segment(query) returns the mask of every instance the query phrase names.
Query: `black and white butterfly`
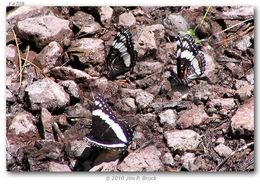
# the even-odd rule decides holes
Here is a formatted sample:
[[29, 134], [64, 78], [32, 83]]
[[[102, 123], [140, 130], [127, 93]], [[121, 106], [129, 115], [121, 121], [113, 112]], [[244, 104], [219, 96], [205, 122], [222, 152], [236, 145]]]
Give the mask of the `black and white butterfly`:
[[128, 146], [131, 144], [133, 136], [133, 131], [131, 127], [127, 124], [124, 122], [119, 121], [113, 113], [112, 110], [101, 95], [97, 95], [96, 97], [95, 95], [95, 102], [94, 107], [92, 111], [92, 126], [90, 134], [84, 137], [84, 140], [89, 142], [93, 145], [101, 148], [113, 150], [117, 150], [122, 151], [127, 150]]
[[135, 65], [138, 58], [138, 54], [134, 49], [134, 44], [132, 39], [132, 35], [129, 29], [121, 27], [114, 40], [110, 48], [106, 61], [106, 66], [108, 73], [108, 77], [109, 79], [113, 79], [118, 76], [123, 74], [133, 69], [134, 65]]
[[179, 84], [184, 84], [186, 85], [191, 81], [198, 78], [199, 77], [205, 72], [206, 62], [203, 52], [199, 50], [194, 40], [190, 35], [187, 34], [183, 36], [178, 36], [177, 45], [177, 52], [176, 56], [177, 62], [177, 77], [173, 70], [171, 72], [171, 77], [173, 81]]

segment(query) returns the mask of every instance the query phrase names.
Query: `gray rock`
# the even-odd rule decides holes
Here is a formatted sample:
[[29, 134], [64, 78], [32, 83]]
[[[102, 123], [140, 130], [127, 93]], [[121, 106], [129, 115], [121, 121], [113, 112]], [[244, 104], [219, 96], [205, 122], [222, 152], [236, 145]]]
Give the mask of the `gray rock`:
[[113, 12], [113, 9], [111, 7], [107, 6], [103, 6], [101, 7], [100, 7], [99, 11], [101, 23], [107, 28], [109, 28], [111, 24]]
[[47, 78], [36, 81], [32, 85], [28, 86], [25, 90], [27, 98], [29, 101], [30, 108], [33, 110], [39, 110], [43, 107], [47, 108], [48, 109], [53, 110], [64, 107], [68, 104], [70, 100], [69, 96], [60, 85], [56, 83], [52, 80], [48, 78]]
[[81, 28], [78, 34], [81, 35], [91, 35], [96, 33], [102, 29], [102, 28], [99, 23], [93, 22], [95, 23], [93, 23], [89, 25], [87, 25]]
[[6, 90], [6, 101], [9, 102], [15, 102], [16, 101], [16, 97], [7, 89]]
[[224, 137], [220, 137], [216, 140], [216, 144], [224, 144], [225, 142], [225, 138]]
[[197, 106], [193, 105], [192, 109], [188, 110], [181, 111], [179, 114], [179, 117], [176, 123], [180, 128], [185, 129], [183, 128], [188, 128], [192, 126], [197, 126], [203, 124], [208, 118], [208, 116], [204, 110], [204, 106], [198, 105], [200, 106]]
[[64, 87], [65, 91], [73, 98], [81, 99], [80, 98], [80, 90], [77, 84], [72, 80], [64, 80], [66, 81], [61, 81], [59, 84]]
[[118, 160], [114, 160], [116, 161], [106, 162], [104, 162], [91, 168], [89, 171], [90, 172], [118, 172], [117, 168]]
[[105, 92], [106, 94], [105, 98], [114, 98], [118, 91], [119, 86], [117, 85], [118, 84], [112, 81], [109, 81], [104, 77], [101, 78], [99, 78], [95, 80], [94, 84], [99, 91], [100, 89], [100, 92]]
[[213, 99], [207, 103], [207, 105], [209, 108], [210, 109], [214, 108], [219, 111], [219, 113], [223, 115], [227, 115], [231, 113], [232, 113], [232, 112], [235, 108], [236, 105], [234, 99], [232, 98], [215, 98], [217, 99]]
[[254, 86], [250, 84], [246, 81], [240, 80], [236, 80], [236, 86], [235, 84], [237, 91], [235, 93], [235, 97], [237, 97], [240, 101], [244, 101], [251, 97], [253, 94]]
[[168, 152], [164, 154], [161, 159], [162, 159], [162, 163], [165, 165], [169, 165], [170, 166], [174, 165], [174, 160], [171, 153], [169, 152]]
[[12, 120], [11, 124], [8, 129], [11, 131], [13, 131], [16, 135], [20, 135], [25, 134], [30, 132], [31, 133], [37, 133], [38, 131], [36, 125], [34, 123], [34, 118], [32, 114], [24, 112], [16, 114], [16, 115]]
[[156, 40], [154, 32], [150, 31], [151, 27], [141, 26], [140, 25], [137, 35], [139, 36], [136, 42], [135, 43], [136, 50], [137, 50], [140, 57], [144, 56], [147, 52], [152, 51], [157, 49]]
[[116, 103], [116, 107], [119, 108], [120, 108], [120, 110], [128, 112], [135, 112], [137, 108], [135, 104], [135, 99], [133, 98], [128, 97], [126, 98], [122, 98], [120, 102]]
[[67, 20], [61, 19], [55, 16], [51, 15], [47, 15], [45, 16], [38, 17], [32, 18], [28, 18], [17, 23], [17, 29], [19, 37], [20, 37], [25, 40], [32, 42], [39, 48], [41, 48], [52, 41], [56, 41], [60, 43], [62, 43], [65, 39], [69, 39], [73, 37], [73, 33], [69, 26], [70, 22]]
[[165, 29], [163, 25], [161, 24], [153, 24], [155, 25], [146, 26], [147, 29], [154, 33], [156, 39], [160, 39], [164, 38], [165, 34]]
[[131, 26], [136, 24], [136, 20], [134, 16], [131, 12], [126, 12], [122, 14], [119, 16], [119, 22], [118, 24], [125, 27], [131, 27]]
[[223, 15], [227, 17], [227, 18], [234, 19], [240, 18], [240, 20], [242, 16], [243, 19], [246, 19], [254, 16], [254, 7], [252, 6], [232, 6], [231, 8], [225, 11], [223, 11]]
[[254, 135], [254, 99], [253, 97], [248, 100], [244, 102], [244, 104], [240, 106], [233, 116], [231, 120], [231, 125], [232, 133], [239, 136], [243, 135], [250, 136]]
[[234, 64], [236, 63], [229, 62], [225, 64], [225, 67], [231, 71], [233, 76], [238, 79], [242, 79], [240, 78], [244, 77], [244, 68], [243, 70], [242, 66]]
[[163, 66], [163, 63], [157, 62], [151, 62], [145, 61], [143, 62], [138, 62], [134, 68], [134, 73], [138, 74], [140, 76], [144, 76], [152, 74], [158, 72], [156, 73], [160, 72]]
[[136, 99], [135, 99], [137, 106], [138, 107], [142, 109], [146, 107], [153, 101], [154, 97], [153, 95], [145, 91], [140, 91], [136, 93]]
[[67, 80], [72, 80], [78, 82], [88, 82], [88, 80], [92, 80], [95, 79], [95, 78], [91, 76], [85, 72], [84, 72], [80, 70], [71, 68], [72, 67], [67, 67], [61, 66], [63, 67], [56, 67], [52, 69], [51, 68], [50, 74], [56, 78], [58, 79]]
[[232, 149], [231, 149], [227, 146], [226, 146], [223, 144], [219, 144], [219, 145], [214, 148], [214, 149], [219, 155], [223, 157], [227, 157], [233, 152]]
[[71, 42], [71, 46], [70, 47], [67, 51], [70, 55], [78, 57], [80, 62], [83, 64], [89, 63], [100, 64], [104, 62], [105, 61], [104, 44], [103, 40], [94, 38], [83, 38], [81, 39], [75, 40]]
[[135, 98], [138, 91], [139, 92], [143, 90], [141, 89], [135, 89], [125, 88], [121, 88], [120, 91], [120, 95], [121, 93], [122, 97], [131, 97]]
[[252, 85], [254, 85], [254, 69], [253, 68], [249, 70], [248, 71], [246, 74], [246, 80]]
[[83, 26], [84, 27], [88, 25], [90, 25], [95, 22], [95, 18], [91, 15], [82, 11], [80, 11], [76, 12], [73, 16], [71, 16], [70, 20], [72, 21], [74, 25], [78, 27], [80, 30]]
[[72, 172], [68, 165], [59, 163], [52, 161], [48, 163], [48, 167], [49, 165], [48, 170], [50, 172]]
[[118, 169], [121, 171], [134, 172], [142, 172], [140, 171], [150, 172], [159, 171], [163, 169], [163, 165], [160, 159], [161, 153], [155, 146], [149, 146], [145, 148], [135, 152], [129, 154], [118, 167]]
[[54, 41], [52, 42], [51, 42], [46, 46], [42, 49], [42, 50], [37, 56], [35, 60], [43, 67], [47, 70], [48, 69], [50, 69], [56, 66], [61, 65], [61, 58], [63, 51], [63, 49], [58, 42]]
[[52, 127], [54, 125], [52, 125], [54, 121], [54, 117], [51, 114], [46, 108], [42, 108], [41, 113], [41, 122], [43, 127], [44, 133], [44, 139], [49, 140], [53, 140], [53, 141], [55, 140]]
[[15, 62], [17, 60], [18, 60], [17, 52], [16, 47], [15, 45], [11, 44], [9, 44], [6, 48], [6, 53], [5, 51], [6, 57], [6, 58], [8, 61]]
[[173, 128], [176, 126], [176, 113], [171, 109], [167, 109], [169, 110], [166, 110], [162, 112], [159, 114], [160, 122], [163, 125], [168, 127]]
[[240, 40], [236, 43], [236, 47], [241, 51], [246, 51], [252, 44], [250, 41], [251, 37], [248, 35], [246, 35], [242, 37], [241, 40]]
[[89, 144], [87, 143], [88, 142], [75, 140], [73, 141], [68, 142], [68, 144], [66, 144], [65, 149], [66, 153], [71, 157], [73, 158], [77, 158], [81, 156], [86, 147], [90, 148]]
[[201, 138], [199, 134], [192, 130], [186, 129], [187, 130], [182, 130], [166, 131], [164, 134], [167, 144], [168, 147], [172, 148], [173, 151], [179, 150], [181, 151], [192, 150], [196, 149], [201, 142]]
[[178, 14], [170, 14], [163, 20], [163, 24], [166, 30], [166, 33], [171, 36], [176, 37], [177, 37], [178, 33], [181, 32], [186, 32], [189, 28], [190, 27], [188, 23], [184, 17]]
[[80, 103], [78, 103], [72, 106], [69, 106], [67, 109], [67, 113], [68, 117], [78, 117], [91, 118], [92, 114], [91, 116], [91, 111], [82, 106]]
[[36, 17], [49, 14], [51, 11], [48, 7], [40, 6], [20, 6], [22, 7], [18, 7], [13, 11], [9, 13], [8, 14], [6, 18], [7, 25], [6, 28], [7, 32], [11, 31], [11, 29], [15, 26], [18, 21], [24, 20], [31, 17]]
[[195, 154], [193, 153], [185, 153], [181, 158], [181, 159], [183, 162], [182, 166], [187, 170], [190, 171], [196, 171], [200, 168], [198, 166], [194, 164], [194, 163], [196, 159]]

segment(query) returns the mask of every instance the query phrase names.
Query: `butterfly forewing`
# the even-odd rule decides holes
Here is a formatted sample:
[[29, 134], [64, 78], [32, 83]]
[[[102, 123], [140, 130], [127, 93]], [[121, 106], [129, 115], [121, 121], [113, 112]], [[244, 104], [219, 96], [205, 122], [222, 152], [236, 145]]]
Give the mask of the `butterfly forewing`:
[[117, 150], [125, 150], [131, 142], [133, 137], [133, 132], [130, 126], [118, 120], [109, 106], [101, 95], [97, 95], [95, 98], [95, 105], [92, 112], [92, 127], [91, 131], [89, 135], [85, 137], [85, 140], [89, 141], [92, 145], [98, 146], [102, 148]]
[[114, 40], [110, 49], [107, 57], [107, 61], [106, 65], [108, 73], [108, 78], [113, 79], [117, 76], [121, 75], [129, 71], [133, 68], [136, 63], [138, 57], [137, 53], [134, 49], [134, 43], [133, 45], [132, 35], [129, 30], [125, 28], [121, 28]]

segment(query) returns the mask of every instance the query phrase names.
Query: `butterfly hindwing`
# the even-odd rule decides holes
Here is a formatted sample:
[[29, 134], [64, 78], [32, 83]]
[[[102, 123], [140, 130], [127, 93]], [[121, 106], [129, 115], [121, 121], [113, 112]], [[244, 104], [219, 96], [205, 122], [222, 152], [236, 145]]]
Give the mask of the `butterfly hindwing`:
[[114, 114], [112, 110], [101, 95], [97, 95], [95, 98], [95, 104], [92, 113], [92, 128], [90, 134], [84, 138], [87, 141], [96, 146], [107, 149], [119, 150], [123, 150], [127, 149], [132, 140], [133, 136], [133, 132], [130, 126], [125, 123], [118, 120]]
[[177, 44], [177, 52], [176, 56], [177, 60], [177, 75], [178, 79], [174, 78], [176, 83], [186, 84], [192, 80], [196, 79], [197, 78], [203, 74], [205, 70], [206, 62], [204, 55], [204, 53], [200, 51], [199, 50], [194, 40], [191, 36], [187, 34], [182, 37], [178, 37]]
[[134, 44], [132, 39], [132, 35], [129, 29], [123, 28], [121, 28], [117, 34], [111, 46], [108, 54], [107, 59], [106, 65], [108, 73], [108, 78], [113, 79], [117, 76], [121, 75], [129, 71], [133, 68], [136, 63], [138, 56], [137, 52], [134, 49]]

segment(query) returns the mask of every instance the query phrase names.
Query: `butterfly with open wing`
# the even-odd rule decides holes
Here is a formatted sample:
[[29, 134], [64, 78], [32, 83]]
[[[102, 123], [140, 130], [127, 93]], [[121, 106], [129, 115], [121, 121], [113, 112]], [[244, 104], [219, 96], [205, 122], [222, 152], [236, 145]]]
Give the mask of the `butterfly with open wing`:
[[123, 151], [127, 150], [128, 146], [131, 144], [133, 136], [133, 131], [131, 127], [126, 123], [118, 120], [107, 103], [106, 103], [104, 98], [100, 95], [96, 95], [95, 98], [95, 102], [94, 107], [92, 111], [92, 125], [91, 129], [90, 134], [84, 137], [84, 140], [95, 146], [105, 149]]
[[174, 83], [179, 84], [186, 85], [191, 81], [196, 79], [202, 75], [205, 72], [206, 62], [203, 52], [199, 50], [194, 40], [190, 35], [187, 34], [183, 36], [178, 36], [177, 45], [177, 52], [176, 56], [177, 62], [177, 76], [176, 74], [172, 69], [171, 72], [171, 76], [170, 78]]
[[113, 79], [120, 75], [121, 75], [133, 69], [138, 59], [138, 55], [137, 51], [134, 50], [134, 43], [133, 41], [131, 32], [127, 28], [121, 27], [114, 40], [111, 46], [108, 54], [106, 60], [106, 68], [108, 72], [108, 77], [109, 79]]

